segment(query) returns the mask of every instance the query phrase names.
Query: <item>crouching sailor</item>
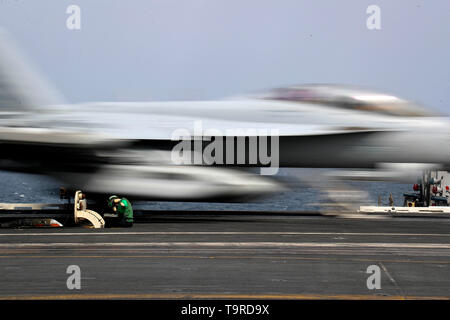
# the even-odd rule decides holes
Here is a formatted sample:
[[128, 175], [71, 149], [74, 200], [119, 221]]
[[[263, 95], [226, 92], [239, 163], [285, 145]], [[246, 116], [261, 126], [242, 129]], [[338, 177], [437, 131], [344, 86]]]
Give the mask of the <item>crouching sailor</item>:
[[131, 204], [129, 200], [125, 198], [119, 198], [118, 196], [112, 195], [108, 200], [108, 206], [113, 209], [114, 213], [118, 213], [119, 221], [119, 225], [123, 227], [132, 227], [133, 225], [133, 210]]

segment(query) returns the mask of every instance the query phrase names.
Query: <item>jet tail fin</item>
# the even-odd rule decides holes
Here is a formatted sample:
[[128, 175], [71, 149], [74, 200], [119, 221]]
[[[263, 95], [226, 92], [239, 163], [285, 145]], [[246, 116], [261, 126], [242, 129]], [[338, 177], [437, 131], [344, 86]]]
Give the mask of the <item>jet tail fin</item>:
[[64, 103], [62, 97], [55, 91], [51, 87], [38, 72], [17, 49], [8, 33], [4, 30], [0, 28], [0, 111], [29, 111], [51, 105]]

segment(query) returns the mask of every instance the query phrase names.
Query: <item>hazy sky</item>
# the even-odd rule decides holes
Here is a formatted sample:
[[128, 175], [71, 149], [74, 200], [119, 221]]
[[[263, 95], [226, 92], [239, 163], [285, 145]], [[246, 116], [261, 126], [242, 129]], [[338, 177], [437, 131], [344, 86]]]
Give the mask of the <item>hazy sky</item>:
[[[399, 95], [450, 113], [450, 1], [446, 0], [370, 0], [313, 1], [287, 0], [100, 0], [0, 0], [0, 25], [9, 30], [18, 44], [63, 95], [71, 102], [106, 100], [147, 100], [214, 99], [256, 90], [295, 84], [328, 82], [364, 85]], [[67, 30], [66, 25], [66, 9], [71, 3], [81, 7], [81, 30]], [[366, 26], [366, 9], [371, 3], [381, 7], [381, 30], [368, 30]]]

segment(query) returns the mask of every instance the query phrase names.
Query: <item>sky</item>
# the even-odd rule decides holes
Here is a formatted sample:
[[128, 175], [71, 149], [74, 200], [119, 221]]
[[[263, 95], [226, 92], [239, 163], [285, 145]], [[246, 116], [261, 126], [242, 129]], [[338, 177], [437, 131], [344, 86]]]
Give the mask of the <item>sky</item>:
[[[343, 0], [339, 1], [329, 0], [143, 0], [0, 0], [0, 26], [8, 30], [22, 50], [69, 102], [102, 101], [192, 100], [218, 99], [249, 92], [304, 83], [336, 83], [360, 85], [398, 95], [450, 114], [450, 0]], [[65, 24], [70, 15], [65, 12], [69, 5], [78, 5], [81, 10], [81, 30], [69, 30]], [[368, 30], [366, 23], [369, 14], [365, 13], [369, 5], [376, 5], [380, 8], [381, 30]]]

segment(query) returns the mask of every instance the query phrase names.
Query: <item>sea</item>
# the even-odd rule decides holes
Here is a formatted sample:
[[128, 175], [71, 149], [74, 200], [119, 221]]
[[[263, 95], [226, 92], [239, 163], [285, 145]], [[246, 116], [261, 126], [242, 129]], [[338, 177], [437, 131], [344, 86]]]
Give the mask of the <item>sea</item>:
[[[324, 185], [312, 186], [301, 181], [303, 176], [314, 176], [316, 170], [318, 175], [322, 172], [318, 169], [303, 169], [281, 168], [276, 178], [289, 183], [289, 189], [278, 192], [271, 196], [242, 203], [219, 203], [149, 201], [137, 203], [140, 208], [151, 210], [184, 210], [188, 211], [205, 210], [211, 210], [218, 211], [222, 210], [265, 211], [312, 211], [320, 209], [320, 203], [323, 199], [320, 192]], [[59, 199], [59, 187], [64, 186], [59, 182], [49, 177], [35, 174], [14, 173], [0, 171], [0, 202], [13, 203], [61, 203], [65, 201]], [[412, 192], [412, 185], [399, 183], [381, 182], [351, 181], [345, 183], [355, 190], [365, 191], [368, 196], [362, 200], [361, 205], [376, 205], [381, 198], [381, 205], [389, 205], [389, 195], [392, 194], [395, 206], [403, 205], [403, 193]]]

